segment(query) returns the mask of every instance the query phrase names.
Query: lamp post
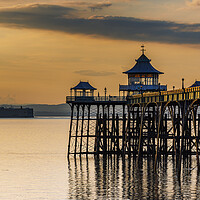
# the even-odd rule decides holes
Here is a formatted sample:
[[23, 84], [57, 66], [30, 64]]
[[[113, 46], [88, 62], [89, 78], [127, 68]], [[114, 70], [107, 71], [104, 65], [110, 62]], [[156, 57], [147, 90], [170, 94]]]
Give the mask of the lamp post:
[[72, 88], [70, 88], [70, 95], [72, 98]]
[[184, 78], [182, 78], [182, 89], [184, 89]]
[[105, 94], [105, 102], [106, 100], [106, 96], [107, 90], [105, 86], [104, 90]]
[[142, 86], [140, 86], [140, 92], [142, 95]]
[[158, 85], [159, 97], [161, 94], [160, 84], [160, 82]]

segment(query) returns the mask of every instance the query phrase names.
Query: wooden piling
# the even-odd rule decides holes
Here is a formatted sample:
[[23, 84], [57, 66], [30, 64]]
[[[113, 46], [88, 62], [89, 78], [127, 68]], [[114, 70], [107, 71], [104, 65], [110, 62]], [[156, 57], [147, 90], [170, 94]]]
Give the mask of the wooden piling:
[[74, 155], [75, 156], [77, 152], [77, 143], [78, 137], [79, 123], [79, 110], [80, 106], [78, 103], [77, 107], [77, 111], [76, 120], [76, 133], [75, 142]]
[[88, 119], [87, 128], [87, 141], [86, 150], [86, 154], [88, 154], [89, 150], [88, 152], [89, 146], [89, 141], [90, 127], [90, 110], [91, 106], [89, 104], [88, 107], [88, 117], [87, 121]]
[[72, 104], [71, 107], [71, 114], [70, 127], [69, 134], [68, 147], [68, 157], [69, 159], [70, 152], [71, 148], [70, 150], [71, 145], [70, 147], [71, 143], [72, 129], [73, 120], [74, 110], [74, 104]]
[[83, 137], [83, 133], [84, 119], [85, 109], [85, 105], [82, 105], [82, 119], [81, 128], [81, 132], [80, 145], [80, 155], [82, 152], [82, 145]]

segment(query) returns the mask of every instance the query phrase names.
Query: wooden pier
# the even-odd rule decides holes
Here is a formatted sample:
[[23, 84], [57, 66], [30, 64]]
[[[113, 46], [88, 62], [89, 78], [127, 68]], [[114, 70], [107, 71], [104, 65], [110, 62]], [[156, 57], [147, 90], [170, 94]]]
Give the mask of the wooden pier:
[[180, 169], [182, 158], [187, 157], [192, 155], [196, 155], [197, 165], [200, 172], [199, 158], [200, 150], [200, 82], [196, 81], [193, 85], [188, 88], [184, 88], [184, 79], [182, 79], [182, 89], [167, 91], [167, 85], [160, 85], [159, 80], [159, 75], [164, 74], [151, 65], [151, 60], [144, 53], [144, 46], [142, 46], [142, 55], [136, 60], [136, 64], [129, 70], [123, 73], [128, 74], [128, 85], [119, 85], [119, 94], [123, 91], [123, 96], [107, 96], [106, 87], [104, 96], [93, 96], [96, 89], [87, 82], [81, 82], [71, 89], [71, 95], [67, 97], [66, 101], [71, 107], [71, 117], [68, 148], [68, 155], [80, 155], [84, 154], [105, 155], [115, 154], [123, 156], [127, 155], [135, 158], [139, 161], [144, 156], [151, 156], [155, 162], [155, 170], [157, 165], [157, 161], [162, 157], [166, 157], [169, 155], [176, 158], [176, 162], [178, 167], [178, 172]]
[[171, 155], [176, 157], [180, 163], [182, 157], [190, 155], [195, 155], [199, 164], [200, 142], [200, 114], [199, 110], [200, 104], [200, 87], [193, 87], [177, 90], [156, 92], [139, 94], [127, 97], [88, 97], [77, 97], [67, 97], [67, 101], [71, 106], [71, 119], [69, 135], [68, 151], [68, 155], [72, 154], [76, 156], [78, 154], [107, 154], [132, 155], [137, 157], [138, 159], [143, 156], [153, 156], [156, 162], [162, 154], [165, 156]]
[[96, 89], [87, 82], [81, 82], [71, 89], [71, 95], [66, 98], [66, 102], [71, 106], [71, 117], [68, 147], [68, 155], [80, 155], [84, 154], [105, 155], [115, 154], [123, 156], [127, 155], [138, 159], [138, 163], [143, 156], [150, 156], [154, 158], [156, 170], [157, 162], [161, 157], [167, 157], [169, 154], [176, 158], [177, 167], [180, 172], [182, 158], [187, 157], [192, 155], [196, 155], [197, 165], [200, 172], [199, 158], [200, 150], [200, 82], [196, 81], [190, 88], [184, 88], [184, 79], [182, 79], [182, 89], [167, 91], [167, 86], [159, 84], [159, 75], [164, 74], [151, 65], [151, 60], [144, 53], [144, 46], [142, 46], [142, 55], [136, 60], [136, 64], [129, 70], [123, 73], [128, 74], [128, 85], [119, 85], [119, 94], [123, 91], [123, 96], [107, 96], [106, 87], [104, 96], [93, 96]]

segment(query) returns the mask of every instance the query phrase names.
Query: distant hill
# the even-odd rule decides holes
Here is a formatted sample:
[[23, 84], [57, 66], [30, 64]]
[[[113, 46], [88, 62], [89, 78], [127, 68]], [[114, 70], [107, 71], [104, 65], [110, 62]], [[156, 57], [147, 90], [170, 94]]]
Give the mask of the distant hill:
[[70, 106], [67, 104], [50, 105], [46, 104], [34, 104], [18, 105], [11, 105], [3, 104], [5, 105], [0, 105], [0, 106], [7, 107], [18, 107], [22, 106], [24, 108], [33, 108], [34, 114], [34, 116], [70, 116]]

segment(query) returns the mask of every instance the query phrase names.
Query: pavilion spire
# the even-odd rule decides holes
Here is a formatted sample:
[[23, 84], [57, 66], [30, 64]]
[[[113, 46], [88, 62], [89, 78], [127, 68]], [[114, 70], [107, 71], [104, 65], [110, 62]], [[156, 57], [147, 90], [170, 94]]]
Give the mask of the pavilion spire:
[[141, 51], [143, 55], [146, 50], [144, 45], [141, 45]]

